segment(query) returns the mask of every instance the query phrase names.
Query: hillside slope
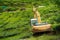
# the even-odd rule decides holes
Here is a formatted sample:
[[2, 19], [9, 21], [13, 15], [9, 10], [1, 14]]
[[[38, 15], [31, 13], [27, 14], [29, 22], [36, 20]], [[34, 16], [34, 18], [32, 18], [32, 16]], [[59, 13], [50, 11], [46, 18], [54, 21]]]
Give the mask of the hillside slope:
[[[44, 8], [37, 8], [38, 10], [41, 13], [41, 19], [42, 19], [42, 22], [47, 22], [52, 24], [52, 27], [54, 30], [60, 30], [60, 8], [59, 8], [60, 6], [59, 6], [59, 3], [60, 1], [58, 0], [58, 1], [54, 1], [54, 0], [53, 1], [50, 1], [50, 0], [38, 0], [38, 1], [37, 0], [34, 0], [32, 1], [32, 0], [29, 0], [29, 1], [28, 0], [25, 0], [23, 1], [23, 0], [20, 0], [20, 1], [18, 0], [18, 1], [14, 0], [13, 1], [8, 1], [8, 0], [6, 0], [4, 1], [4, 0], [1, 0], [0, 3], [2, 5], [0, 7], [1, 12], [0, 12], [0, 40], [19, 40], [20, 38], [26, 38], [26, 37], [29, 37], [32, 36], [32, 32], [31, 32], [32, 27], [30, 26], [30, 19], [33, 18], [32, 6], [34, 5], [34, 6], [40, 6], [41, 5], [45, 6]], [[25, 8], [23, 10], [21, 8]], [[58, 28], [56, 29], [56, 28]], [[58, 2], [58, 3], [57, 3]], [[59, 28], [59, 29], [58, 29]]]

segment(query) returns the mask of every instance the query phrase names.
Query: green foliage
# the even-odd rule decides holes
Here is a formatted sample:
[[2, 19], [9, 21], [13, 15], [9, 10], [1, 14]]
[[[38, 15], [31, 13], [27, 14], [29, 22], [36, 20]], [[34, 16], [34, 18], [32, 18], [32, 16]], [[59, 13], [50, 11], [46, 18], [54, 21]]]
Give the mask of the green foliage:
[[[26, 10], [27, 11], [23, 11], [13, 12], [5, 12], [1, 13], [0, 17], [1, 15], [0, 20], [0, 38], [2, 35], [2, 38], [6, 36], [9, 37], [9, 35], [15, 35], [26, 32], [27, 33], [28, 33], [28, 35], [24, 34], [23, 36], [24, 38], [24, 35], [27, 36], [31, 34], [32, 33], [29, 31], [31, 31], [30, 22], [30, 18], [32, 17], [30, 17], [32, 13]], [[30, 32], [30, 33], [29, 33], [27, 32]], [[27, 14], [29, 15], [26, 15]], [[2, 30], [2, 28], [3, 28], [3, 29]]]
[[[53, 25], [52, 26], [52, 27], [55, 31], [56, 29], [57, 25], [59, 29], [60, 25], [60, 11], [59, 13], [60, 9], [59, 7], [58, 3], [59, 5], [59, 0], [58, 1], [56, 0], [57, 1], [53, 0], [49, 1], [51, 0], [37, 0], [39, 1], [35, 0], [28, 0], [30, 1], [26, 0], [11, 0], [13, 1], [9, 0], [10, 1], [6, 0], [0, 0], [0, 5], [1, 3], [0, 10], [1, 10], [0, 15], [0, 36], [1, 40], [6, 40], [4, 39], [11, 40], [19, 40], [21, 38], [28, 37], [26, 36], [31, 36], [32, 32], [31, 31], [32, 27], [30, 25], [30, 19], [33, 18], [32, 7], [33, 5], [36, 6], [44, 5], [46, 7], [42, 8], [37, 8], [41, 14], [42, 23], [43, 22], [47, 22]], [[22, 11], [19, 9], [21, 8], [23, 7], [26, 9]], [[5, 4], [6, 8], [2, 8], [2, 6], [4, 6]]]

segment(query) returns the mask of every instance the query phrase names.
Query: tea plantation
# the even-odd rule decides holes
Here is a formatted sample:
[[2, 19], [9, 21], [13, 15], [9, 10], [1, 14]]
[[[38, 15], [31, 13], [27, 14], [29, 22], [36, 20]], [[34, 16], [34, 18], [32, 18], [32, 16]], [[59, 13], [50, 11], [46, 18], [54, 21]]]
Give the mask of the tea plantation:
[[[19, 39], [24, 40], [24, 39], [29, 40], [46, 40], [44, 39], [48, 40], [56, 40], [57, 38], [60, 39], [60, 33], [59, 35], [60, 27], [60, 7], [59, 3], [60, 5], [60, 0], [0, 0], [0, 40], [21, 40]], [[37, 6], [35, 7], [42, 6], [46, 6], [42, 8], [37, 8], [40, 13], [42, 21], [43, 22], [47, 22], [51, 24], [52, 26], [52, 28], [53, 30], [58, 32], [58, 33], [54, 35], [50, 35], [44, 34], [42, 36], [34, 37], [32, 36], [33, 32], [32, 34], [32, 28], [30, 24], [30, 20], [32, 19], [34, 14], [33, 15], [32, 8], [33, 6]], [[49, 39], [47, 39], [47, 38], [48, 38]]]

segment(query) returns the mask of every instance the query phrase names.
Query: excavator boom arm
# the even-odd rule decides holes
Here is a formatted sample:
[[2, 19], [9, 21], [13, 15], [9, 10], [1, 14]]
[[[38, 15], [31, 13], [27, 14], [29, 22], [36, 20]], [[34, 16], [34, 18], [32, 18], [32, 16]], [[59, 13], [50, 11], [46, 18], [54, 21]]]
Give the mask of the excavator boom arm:
[[40, 13], [38, 11], [35, 7], [33, 7], [34, 17], [35, 19], [36, 17], [38, 19], [38, 23], [41, 23]]

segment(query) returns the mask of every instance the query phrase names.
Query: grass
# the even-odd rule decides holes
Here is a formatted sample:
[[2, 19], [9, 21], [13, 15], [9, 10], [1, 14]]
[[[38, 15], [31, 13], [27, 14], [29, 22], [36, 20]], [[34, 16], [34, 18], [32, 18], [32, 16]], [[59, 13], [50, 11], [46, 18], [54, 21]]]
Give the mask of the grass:
[[[24, 38], [24, 39], [19, 37], [24, 36], [22, 34], [24, 33], [20, 34], [15, 36], [14, 36], [1, 39], [0, 40], [60, 40], [60, 34], [50, 35], [52, 34], [44, 34], [40, 35], [40, 34], [37, 36], [31, 36], [28, 38]], [[26, 34], [24, 34], [24, 35], [25, 35]]]
[[43, 34], [43, 35], [35, 37], [33, 36], [27, 39], [28, 40], [60, 40], [60, 35], [53, 35]]

